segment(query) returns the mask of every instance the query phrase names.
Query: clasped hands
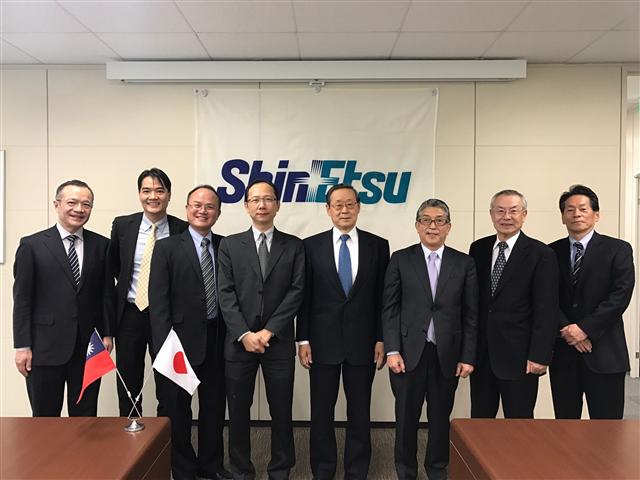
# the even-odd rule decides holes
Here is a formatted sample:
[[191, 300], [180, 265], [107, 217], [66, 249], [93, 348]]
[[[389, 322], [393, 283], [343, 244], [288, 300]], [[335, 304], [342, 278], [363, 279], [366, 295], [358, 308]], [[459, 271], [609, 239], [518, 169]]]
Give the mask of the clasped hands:
[[575, 347], [580, 353], [588, 353], [592, 351], [592, 344], [587, 335], [577, 324], [573, 323], [563, 327], [560, 331], [562, 338], [570, 345]]
[[263, 329], [257, 332], [250, 332], [245, 335], [241, 340], [246, 351], [252, 353], [264, 353], [269, 346], [269, 342], [274, 334], [270, 331], [266, 329]]

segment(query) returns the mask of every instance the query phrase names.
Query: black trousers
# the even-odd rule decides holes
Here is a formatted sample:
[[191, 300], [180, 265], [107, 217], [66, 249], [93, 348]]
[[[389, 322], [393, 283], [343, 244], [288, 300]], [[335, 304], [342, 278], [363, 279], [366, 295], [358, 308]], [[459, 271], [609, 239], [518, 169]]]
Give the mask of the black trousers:
[[375, 363], [354, 366], [347, 363], [333, 365], [324, 365], [314, 362], [310, 370], [311, 421], [310, 436], [310, 461], [314, 479], [332, 479], [335, 475], [337, 463], [337, 447], [334, 427], [335, 407], [337, 399], [341, 373], [347, 405], [347, 424], [344, 457], [345, 479], [367, 479], [371, 454], [370, 423], [370, 409], [372, 384], [375, 372]]
[[76, 344], [70, 360], [65, 364], [57, 366], [44, 366], [32, 365], [32, 370], [26, 378], [26, 384], [33, 417], [60, 417], [64, 399], [65, 383], [67, 390], [67, 409], [69, 417], [78, 416], [96, 416], [100, 382], [100, 378], [91, 384], [85, 391], [79, 404], [76, 404], [82, 385], [88, 340], [82, 341], [78, 333], [76, 340]]
[[391, 386], [395, 397], [396, 430], [395, 451], [396, 472], [399, 480], [416, 479], [418, 471], [417, 462], [417, 431], [424, 401], [427, 401], [428, 439], [424, 463], [427, 475], [430, 480], [447, 479], [446, 469], [449, 463], [449, 421], [459, 377], [445, 377], [442, 372], [434, 343], [426, 342], [423, 353], [416, 368], [409, 372], [396, 374], [389, 370]]
[[[152, 362], [155, 357], [152, 342], [148, 308], [141, 312], [135, 304], [126, 302], [122, 318], [120, 322], [115, 340], [116, 357], [118, 369], [131, 394], [132, 400], [128, 397], [127, 392], [120, 379], [116, 378], [119, 406], [119, 416], [126, 416], [130, 415], [137, 416], [136, 410], [132, 410], [132, 401], [141, 391], [143, 384], [145, 372], [145, 357], [148, 349]], [[156, 387], [156, 396], [158, 401], [157, 416], [166, 416], [161, 401], [162, 397], [159, 393], [159, 374], [153, 371]], [[138, 410], [142, 415], [142, 395], [136, 404]]]
[[283, 480], [289, 478], [290, 469], [295, 465], [295, 452], [293, 436], [292, 412], [294, 371], [294, 358], [271, 359], [260, 354], [253, 354], [250, 361], [225, 361], [225, 374], [229, 412], [229, 455], [234, 479], [255, 479], [255, 468], [251, 461], [250, 430], [250, 408], [253, 402], [256, 375], [259, 366], [262, 370], [271, 420], [271, 457], [267, 470], [270, 479]]
[[207, 349], [205, 358], [202, 364], [192, 366], [195, 373], [201, 382], [196, 392], [199, 404], [198, 427], [198, 454], [196, 455], [191, 443], [192, 409], [191, 411], [192, 397], [184, 389], [160, 374], [161, 394], [166, 411], [171, 421], [171, 453], [172, 475], [175, 480], [195, 479], [196, 475], [208, 478], [215, 478], [215, 473], [223, 468], [224, 454], [223, 433], [225, 413], [225, 386], [223, 349], [224, 339], [223, 330], [216, 320], [207, 325]]
[[581, 419], [583, 404], [583, 394], [586, 398], [590, 419], [622, 419], [624, 411], [625, 387], [625, 372], [611, 373], [606, 374], [593, 372], [586, 364], [584, 357], [590, 353], [580, 353], [574, 347], [567, 344], [562, 338], [556, 342], [553, 359], [550, 368], [550, 377], [555, 417], [559, 419]]
[[491, 368], [489, 357], [485, 354], [483, 360], [478, 363], [470, 377], [471, 395], [471, 418], [495, 418], [498, 411], [500, 400], [502, 400], [503, 413], [505, 418], [533, 418], [534, 408], [536, 403], [539, 379], [538, 375], [523, 373], [522, 377], [512, 380], [506, 380], [496, 377]]

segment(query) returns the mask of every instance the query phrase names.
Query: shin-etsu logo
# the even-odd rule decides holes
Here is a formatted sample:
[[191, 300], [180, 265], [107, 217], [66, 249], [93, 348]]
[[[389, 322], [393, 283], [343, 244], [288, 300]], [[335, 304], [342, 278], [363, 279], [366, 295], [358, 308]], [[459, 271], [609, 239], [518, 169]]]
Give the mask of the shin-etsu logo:
[[382, 201], [391, 204], [398, 204], [406, 201], [412, 173], [408, 171], [404, 172], [358, 171], [356, 160], [312, 160], [309, 171], [297, 170], [289, 170], [289, 160], [279, 160], [275, 173], [264, 169], [262, 159], [251, 162], [241, 159], [232, 159], [225, 162], [221, 169], [221, 176], [224, 183], [216, 189], [223, 203], [235, 203], [243, 200], [246, 186], [254, 180], [263, 179], [273, 182], [281, 193], [281, 202], [307, 202], [324, 203], [327, 191], [335, 184], [342, 183], [353, 185], [359, 193], [361, 204], [374, 204]]

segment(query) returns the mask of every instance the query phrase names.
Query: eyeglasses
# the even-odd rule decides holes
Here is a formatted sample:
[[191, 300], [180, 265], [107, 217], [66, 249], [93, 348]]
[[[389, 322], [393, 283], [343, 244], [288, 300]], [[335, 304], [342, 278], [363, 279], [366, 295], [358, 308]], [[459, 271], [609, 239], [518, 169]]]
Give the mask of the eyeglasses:
[[348, 202], [344, 203], [336, 203], [331, 205], [331, 208], [336, 211], [341, 211], [345, 208], [347, 208], [347, 210], [352, 210], [358, 205], [357, 202]]
[[276, 197], [268, 196], [266, 197], [253, 197], [248, 199], [247, 202], [248, 203], [255, 206], [263, 202], [267, 205], [271, 205], [277, 201]]
[[196, 202], [188, 204], [190, 208], [196, 211], [201, 211], [199, 210], [204, 209], [206, 213], [212, 212], [217, 210], [217, 206], [213, 204], [207, 204], [195, 203]]
[[433, 218], [426, 216], [422, 217], [418, 217], [417, 222], [424, 226], [429, 227], [433, 222], [437, 227], [441, 227], [449, 223], [449, 220], [443, 217], [439, 217]]
[[76, 207], [80, 206], [81, 209], [86, 210], [92, 209], [93, 205], [92, 203], [88, 202], [82, 202], [74, 200], [67, 200], [65, 201], [58, 201], [59, 203], [64, 204], [67, 208], [71, 209], [75, 209]]
[[493, 213], [498, 217], [503, 217], [507, 215], [512, 216], [516, 216], [524, 212], [524, 208], [519, 208], [515, 207], [509, 209], [499, 208], [492, 210], [492, 214]]

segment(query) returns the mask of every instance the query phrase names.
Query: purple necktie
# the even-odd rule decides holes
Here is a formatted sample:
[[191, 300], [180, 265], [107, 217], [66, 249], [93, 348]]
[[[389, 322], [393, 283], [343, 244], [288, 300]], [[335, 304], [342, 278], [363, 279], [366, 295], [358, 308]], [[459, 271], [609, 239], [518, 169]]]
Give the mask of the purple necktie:
[[[438, 277], [438, 271], [436, 263], [438, 256], [436, 252], [431, 252], [428, 257], [428, 273], [431, 289], [432, 295], [432, 299], [435, 303], [435, 296], [437, 287]], [[435, 344], [436, 343], [433, 317], [432, 316], [427, 332], [427, 341], [431, 342]]]

